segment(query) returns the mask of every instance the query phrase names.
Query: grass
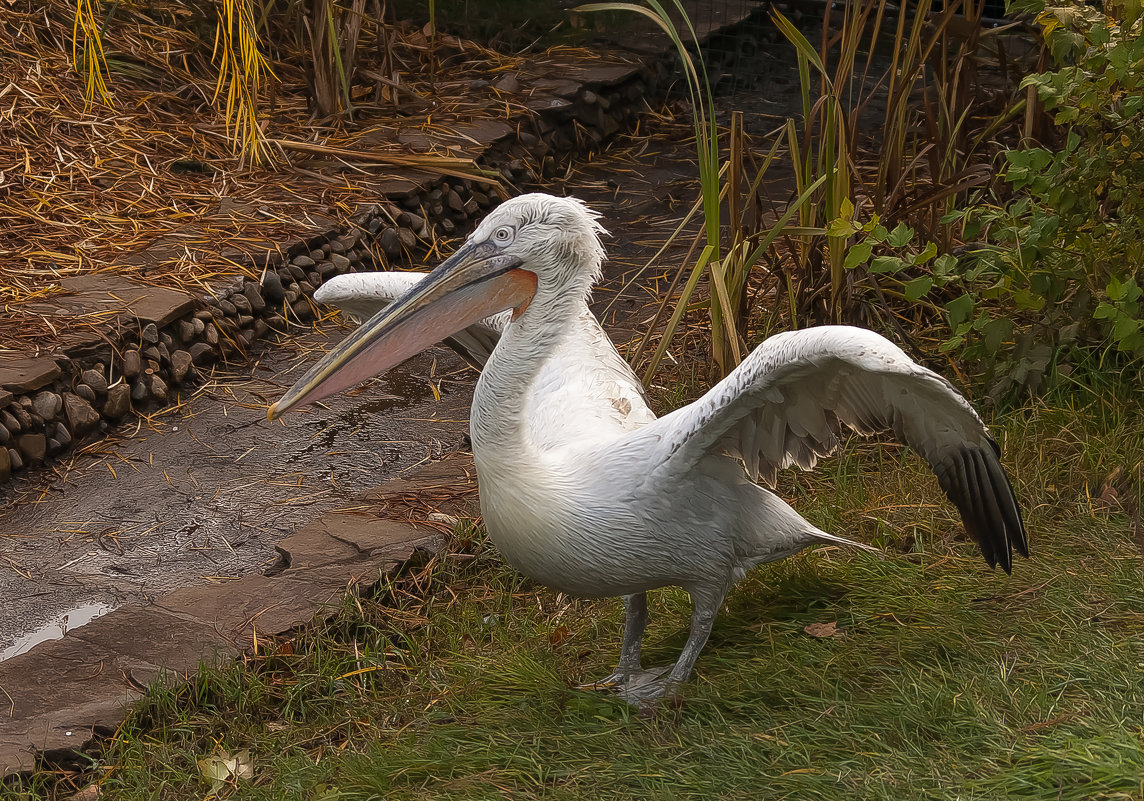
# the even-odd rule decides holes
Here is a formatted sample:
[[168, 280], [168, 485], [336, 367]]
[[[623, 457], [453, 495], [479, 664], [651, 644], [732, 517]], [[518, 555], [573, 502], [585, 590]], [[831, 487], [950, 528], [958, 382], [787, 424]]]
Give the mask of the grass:
[[[645, 721], [613, 697], [571, 688], [609, 672], [618, 652], [622, 616], [618, 602], [571, 600], [530, 584], [505, 565], [477, 532], [461, 532], [451, 556], [411, 570], [369, 599], [348, 600], [329, 622], [279, 640], [241, 663], [204, 671], [188, 684], [153, 687], [92, 767], [106, 799], [183, 799], [208, 795], [196, 761], [216, 753], [253, 752], [254, 779], [223, 787], [218, 797], [252, 799], [718, 798], [881, 799], [1130, 799], [1144, 796], [1144, 639], [1144, 597], [1138, 491], [1144, 445], [1144, 417], [1138, 403], [1106, 396], [1083, 401], [1061, 397], [1010, 414], [995, 427], [1027, 513], [1034, 558], [1016, 564], [1012, 578], [986, 569], [917, 458], [896, 447], [854, 444], [817, 474], [787, 474], [782, 493], [819, 526], [881, 544], [889, 558], [826, 548], [757, 570], [731, 594], [681, 704]], [[682, 591], [655, 592], [646, 656], [649, 664], [673, 660], [686, 635], [689, 607]], [[1101, 484], [1120, 466], [1122, 507], [1104, 505]], [[8, 792], [49, 795], [62, 789], [42, 776]], [[806, 625], [834, 622], [843, 635], [810, 637]]]

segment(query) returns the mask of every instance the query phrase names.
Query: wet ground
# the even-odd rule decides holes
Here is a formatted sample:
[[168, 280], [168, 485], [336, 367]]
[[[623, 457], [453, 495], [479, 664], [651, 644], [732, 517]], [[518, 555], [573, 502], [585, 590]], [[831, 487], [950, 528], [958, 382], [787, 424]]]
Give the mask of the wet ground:
[[476, 375], [447, 349], [434, 349], [352, 393], [289, 415], [284, 422], [268, 423], [265, 410], [317, 357], [346, 333], [348, 327], [327, 323], [287, 343], [266, 346], [254, 363], [230, 372], [219, 371], [204, 385], [186, 394], [179, 406], [133, 422], [57, 466], [56, 475], [41, 471], [16, 483], [0, 508], [0, 659], [7, 658], [125, 603], [142, 601], [182, 586], [205, 583], [269, 568], [279, 559], [274, 544], [322, 512], [344, 505], [355, 495], [423, 461], [464, 445], [469, 398]]

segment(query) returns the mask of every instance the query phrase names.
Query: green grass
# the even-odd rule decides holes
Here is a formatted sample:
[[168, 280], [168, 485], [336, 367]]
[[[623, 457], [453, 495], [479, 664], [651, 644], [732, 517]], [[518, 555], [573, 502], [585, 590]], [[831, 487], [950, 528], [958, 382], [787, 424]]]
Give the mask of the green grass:
[[[372, 599], [349, 600], [335, 617], [234, 666], [204, 671], [188, 685], [153, 688], [93, 767], [107, 799], [189, 799], [208, 795], [195, 761], [219, 750], [252, 749], [256, 775], [219, 795], [245, 799], [709, 799], [1127, 799], [1144, 797], [1144, 588], [1138, 520], [1095, 503], [1104, 477], [1119, 465], [1139, 488], [1144, 422], [1139, 406], [1106, 399], [1082, 405], [1061, 400], [1012, 413], [996, 427], [1027, 516], [1034, 558], [1017, 562], [1012, 578], [986, 569], [918, 459], [895, 447], [856, 445], [817, 474], [787, 475], [783, 493], [820, 526], [881, 544], [889, 558], [826, 548], [759, 569], [731, 594], [681, 704], [648, 721], [608, 695], [571, 688], [610, 671], [618, 652], [622, 616], [618, 602], [564, 599], [517, 576], [477, 535], [459, 539], [456, 549], [476, 558], [437, 560], [396, 580]], [[648, 664], [673, 660], [686, 635], [689, 607], [682, 591], [661, 591], [655, 594], [646, 645]], [[836, 622], [845, 635], [818, 640], [803, 631], [812, 623]], [[23, 788], [35, 795], [52, 790], [42, 778]]]

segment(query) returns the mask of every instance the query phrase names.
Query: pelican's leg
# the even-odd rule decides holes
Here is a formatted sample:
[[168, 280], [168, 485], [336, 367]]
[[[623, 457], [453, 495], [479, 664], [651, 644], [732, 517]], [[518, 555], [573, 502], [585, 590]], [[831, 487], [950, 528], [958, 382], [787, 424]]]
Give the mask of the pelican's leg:
[[707, 642], [716, 616], [726, 593], [725, 589], [721, 588], [717, 591], [692, 591], [693, 611], [689, 637], [678, 659], [667, 675], [638, 685], [630, 682], [621, 689], [621, 696], [634, 705], [640, 706], [644, 710], [651, 709], [660, 698], [673, 695], [677, 687], [688, 680], [699, 654]]
[[[641, 592], [632, 595], [622, 596], [626, 614], [623, 639], [619, 660], [616, 670], [609, 676], [584, 687], [597, 688], [623, 686], [634, 678], [638, 680], [646, 675], [641, 666], [640, 654], [642, 638], [648, 621], [648, 614], [646, 593]], [[654, 678], [666, 671], [660, 671], [649, 677]]]
[[622, 600], [626, 613], [623, 640], [619, 661], [615, 673], [624, 682], [630, 675], [641, 671], [640, 655], [642, 639], [648, 620], [646, 591], [632, 595], [623, 596]]

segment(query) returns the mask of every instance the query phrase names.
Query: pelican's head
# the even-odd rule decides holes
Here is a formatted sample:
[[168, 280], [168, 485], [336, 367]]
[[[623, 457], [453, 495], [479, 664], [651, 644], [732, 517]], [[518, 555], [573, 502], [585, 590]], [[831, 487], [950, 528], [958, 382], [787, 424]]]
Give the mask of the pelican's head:
[[313, 402], [353, 386], [396, 365], [433, 344], [489, 316], [513, 308], [515, 320], [536, 300], [537, 312], [553, 312], [557, 306], [583, 299], [600, 273], [604, 253], [598, 236], [603, 231], [594, 214], [580, 200], [537, 194], [522, 195], [503, 203], [486, 217], [461, 248], [400, 299], [371, 318], [320, 361], [267, 411], [271, 420], [300, 405]]

